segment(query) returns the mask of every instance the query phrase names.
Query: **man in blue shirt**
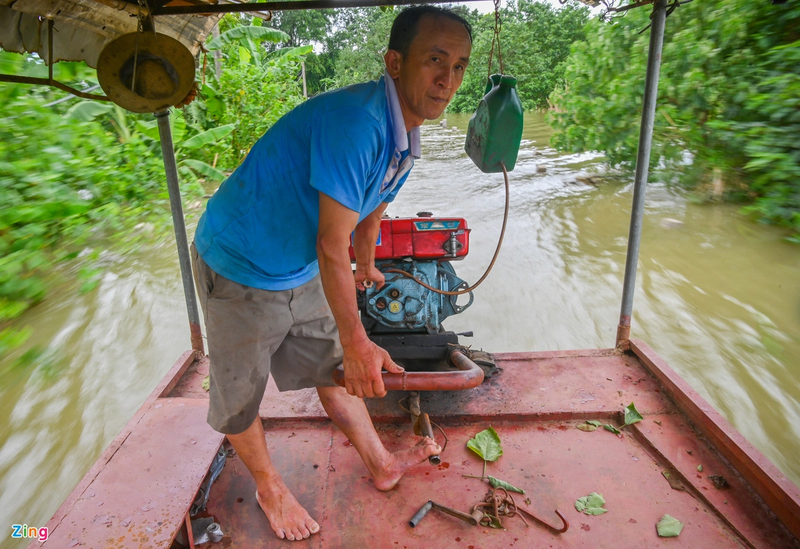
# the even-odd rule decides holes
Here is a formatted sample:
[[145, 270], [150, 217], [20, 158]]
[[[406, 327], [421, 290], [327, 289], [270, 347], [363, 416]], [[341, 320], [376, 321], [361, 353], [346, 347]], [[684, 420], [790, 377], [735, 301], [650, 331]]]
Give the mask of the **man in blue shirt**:
[[[451, 11], [425, 6], [405, 9], [394, 22], [385, 59], [386, 73], [380, 80], [339, 89], [313, 98], [284, 116], [258, 141], [245, 160], [212, 197], [198, 225], [193, 251], [195, 278], [205, 316], [211, 365], [209, 424], [227, 437], [256, 480], [256, 497], [279, 539], [303, 539], [319, 531], [319, 524], [300, 506], [271, 464], [258, 411], [270, 373], [281, 391], [315, 387], [327, 414], [356, 447], [379, 490], [390, 490], [410, 467], [441, 451], [435, 442], [426, 438], [408, 450], [392, 453], [383, 446], [373, 426], [362, 398], [386, 395], [380, 371], [402, 372], [385, 351], [369, 340], [361, 324], [356, 303], [356, 288], [368, 281], [381, 286], [385, 278], [374, 266], [375, 246], [383, 213], [405, 181], [416, 157], [420, 157], [419, 128], [423, 121], [440, 116], [462, 82], [471, 49], [470, 25]], [[334, 386], [330, 373], [343, 363], [346, 388]], [[355, 280], [348, 252], [351, 233], [356, 254]]]

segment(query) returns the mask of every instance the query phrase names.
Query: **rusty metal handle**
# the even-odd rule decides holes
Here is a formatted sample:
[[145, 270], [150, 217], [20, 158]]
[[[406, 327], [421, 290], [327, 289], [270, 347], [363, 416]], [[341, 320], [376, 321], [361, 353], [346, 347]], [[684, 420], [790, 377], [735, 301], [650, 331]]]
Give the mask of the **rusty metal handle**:
[[474, 526], [478, 526], [478, 522], [474, 516], [470, 514], [464, 513], [454, 509], [432, 502], [433, 508], [450, 515], [454, 517], [464, 521]]
[[[450, 361], [459, 370], [454, 372], [404, 372], [400, 374], [382, 373], [382, 377], [386, 391], [402, 390], [407, 391], [454, 390], [464, 390], [479, 386], [484, 381], [484, 371], [461, 351], [455, 350], [450, 353]], [[345, 386], [344, 371], [340, 364], [333, 372], [333, 380], [337, 385]]]
[[[420, 436], [426, 437], [435, 441], [435, 439], [429, 415], [426, 413], [420, 413], [418, 417], [418, 425], [415, 425], [415, 434], [418, 426]], [[433, 465], [439, 465], [441, 462], [440, 454], [428, 456], [429, 463]]]

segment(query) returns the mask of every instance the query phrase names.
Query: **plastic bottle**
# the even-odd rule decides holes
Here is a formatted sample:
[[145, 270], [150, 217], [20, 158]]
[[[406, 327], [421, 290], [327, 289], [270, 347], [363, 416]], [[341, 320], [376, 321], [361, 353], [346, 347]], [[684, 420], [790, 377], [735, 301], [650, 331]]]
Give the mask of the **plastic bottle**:
[[501, 162], [505, 164], [507, 171], [513, 170], [518, 155], [523, 129], [523, 109], [515, 88], [517, 81], [513, 76], [494, 74], [488, 79], [486, 93], [469, 123], [465, 147], [467, 153], [479, 169], [485, 173], [496, 173], [502, 171]]

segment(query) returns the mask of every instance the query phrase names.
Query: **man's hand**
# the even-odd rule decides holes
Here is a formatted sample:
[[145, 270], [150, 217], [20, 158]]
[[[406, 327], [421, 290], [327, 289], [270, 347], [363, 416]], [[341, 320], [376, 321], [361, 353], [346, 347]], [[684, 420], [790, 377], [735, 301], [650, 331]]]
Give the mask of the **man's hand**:
[[377, 290], [378, 289], [385, 285], [385, 275], [372, 264], [368, 266], [364, 266], [357, 264], [356, 269], [354, 274], [355, 278], [356, 287], [361, 290], [365, 290], [365, 281], [370, 281], [375, 284]]
[[344, 349], [343, 365], [345, 377], [345, 388], [349, 394], [360, 398], [367, 397], [384, 397], [386, 393], [380, 370], [385, 369], [391, 373], [401, 374], [404, 369], [392, 361], [387, 351], [381, 348], [365, 337], [358, 342]]

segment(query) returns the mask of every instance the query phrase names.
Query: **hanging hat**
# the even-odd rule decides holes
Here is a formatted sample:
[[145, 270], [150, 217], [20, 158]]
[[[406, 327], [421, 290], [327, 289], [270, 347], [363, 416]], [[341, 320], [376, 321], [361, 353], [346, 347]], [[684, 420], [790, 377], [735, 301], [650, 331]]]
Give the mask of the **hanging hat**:
[[189, 49], [177, 40], [164, 34], [149, 32], [135, 32], [120, 36], [108, 43], [101, 52], [97, 64], [97, 73], [99, 83], [106, 94], [114, 103], [130, 111], [140, 113], [151, 113], [161, 111], [181, 102], [191, 90], [195, 79], [195, 61]]

